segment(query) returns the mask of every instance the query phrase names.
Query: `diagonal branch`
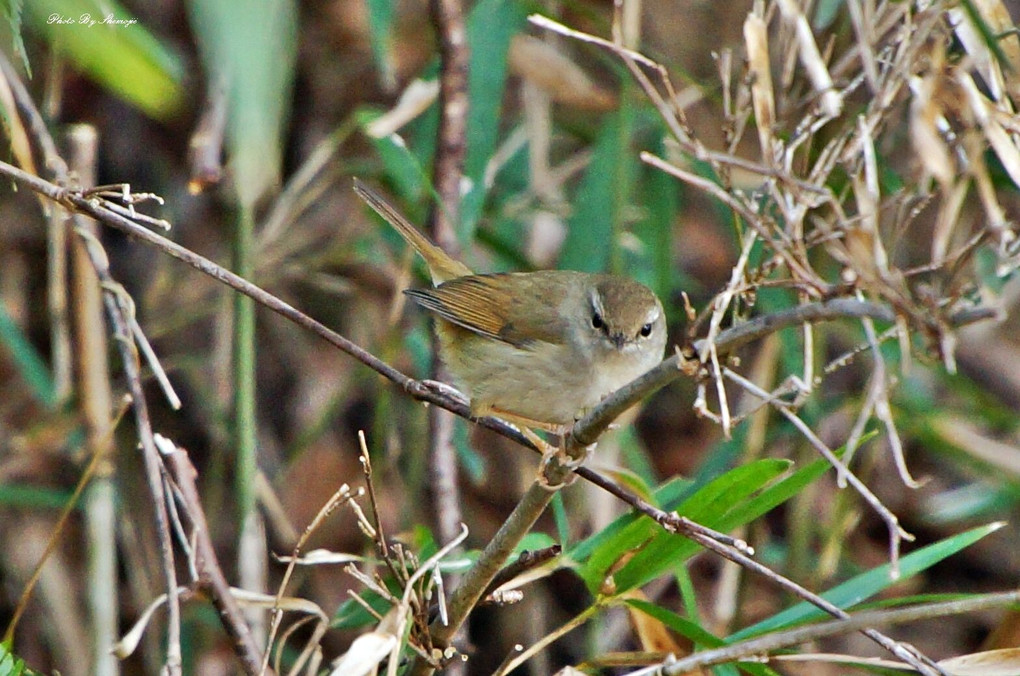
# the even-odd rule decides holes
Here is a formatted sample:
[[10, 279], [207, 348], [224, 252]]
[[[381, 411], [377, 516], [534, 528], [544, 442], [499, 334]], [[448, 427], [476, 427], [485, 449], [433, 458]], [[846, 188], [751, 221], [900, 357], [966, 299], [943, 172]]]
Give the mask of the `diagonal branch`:
[[[55, 185], [0, 161], [0, 173], [75, 211], [87, 214], [108, 225], [136, 237], [246, 295], [324, 339], [404, 389], [413, 398], [440, 406], [536, 451], [534, 447], [515, 427], [493, 417], [471, 418], [468, 402], [449, 387], [411, 378], [275, 296], [205, 258], [149, 230], [105, 207], [102, 201]], [[704, 528], [676, 514], [667, 514], [587, 468], [570, 464], [569, 470], [600, 485], [658, 523], [759, 574], [839, 618], [844, 612], [749, 557], [747, 545]], [[576, 424], [564, 450], [572, 457], [583, 456], [583, 449], [593, 443], [619, 413], [689, 370], [691, 365], [700, 368], [697, 358], [707, 354], [708, 344], [699, 340], [682, 353], [670, 358], [607, 398], [594, 412]], [[849, 317], [868, 317], [888, 321], [896, 316], [886, 305], [842, 299], [809, 304], [757, 319], [719, 333], [714, 342], [717, 353], [726, 354], [761, 337], [789, 326]], [[478, 586], [484, 591], [493, 570], [498, 570], [517, 537], [523, 537], [559, 485], [554, 481], [532, 486], [533, 499], [522, 506], [505, 540], [492, 544], [494, 566], [487, 565], [460, 595], [465, 608], [470, 609]], [[924, 673], [937, 673], [922, 656], [872, 629], [864, 633]], [[997, 316], [995, 311], [986, 307], [959, 311], [948, 320], [951, 325], [958, 326]]]
[[[840, 319], [867, 317], [881, 321], [892, 322], [896, 320], [896, 314], [890, 307], [877, 303], [847, 298], [840, 298], [798, 306], [753, 319], [720, 332], [713, 344], [720, 357], [782, 329], [807, 323], [815, 323]], [[571, 434], [578, 444], [593, 444], [615, 419], [626, 410], [645, 397], [683, 375], [685, 366], [692, 363], [698, 363], [708, 357], [710, 344], [704, 340], [697, 340], [689, 349], [665, 360], [648, 372], [610, 395], [586, 416], [575, 424]], [[949, 326], [958, 327], [984, 320], [1000, 318], [1000, 311], [987, 307], [974, 307], [955, 312], [948, 319]]]
[[987, 594], [974, 598], [923, 604], [898, 609], [867, 611], [852, 614], [844, 618], [790, 629], [711, 650], [702, 651], [663, 666], [660, 672], [664, 676], [677, 676], [710, 666], [737, 661], [743, 658], [754, 657], [756, 661], [770, 652], [836, 635], [842, 635], [880, 625], [896, 624], [919, 620], [1006, 607], [1020, 602], [1020, 592], [1012, 591]]

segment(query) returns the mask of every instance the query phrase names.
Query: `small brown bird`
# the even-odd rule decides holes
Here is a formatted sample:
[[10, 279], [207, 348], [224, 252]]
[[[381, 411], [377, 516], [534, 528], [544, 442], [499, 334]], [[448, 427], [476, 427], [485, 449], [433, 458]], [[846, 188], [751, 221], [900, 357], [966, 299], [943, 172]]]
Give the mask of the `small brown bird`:
[[355, 191], [381, 216], [390, 223], [425, 260], [435, 286], [431, 289], [408, 289], [405, 293], [435, 315], [442, 357], [456, 383], [469, 396], [473, 416], [494, 415], [523, 425], [561, 433], [609, 394], [647, 371], [662, 359], [666, 341], [665, 317], [660, 301], [652, 291], [636, 281], [614, 275], [552, 270], [547, 271], [476, 274], [440, 249], [377, 194], [355, 178]]

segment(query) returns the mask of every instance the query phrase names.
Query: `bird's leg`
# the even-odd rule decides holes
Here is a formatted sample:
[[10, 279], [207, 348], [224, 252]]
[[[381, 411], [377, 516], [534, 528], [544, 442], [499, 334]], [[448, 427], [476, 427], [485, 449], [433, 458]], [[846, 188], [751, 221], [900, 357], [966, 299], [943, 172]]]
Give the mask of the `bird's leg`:
[[478, 404], [472, 401], [471, 414], [476, 417], [491, 416], [498, 418], [514, 426], [539, 450], [544, 454], [552, 450], [550, 444], [536, 434], [533, 430], [537, 429], [562, 436], [567, 426], [540, 421], [523, 416], [507, 412], [495, 407]]
[[[487, 415], [496, 417], [514, 426], [537, 449], [541, 452], [543, 457], [539, 474], [539, 482], [548, 483], [544, 478], [544, 467], [557, 456], [560, 464], [574, 469], [583, 464], [595, 445], [589, 446], [579, 458], [568, 452], [566, 436], [571, 426], [536, 420], [504, 411], [495, 407], [482, 405], [472, 402], [472, 415], [478, 417]], [[538, 435], [536, 429], [558, 435], [558, 444], [554, 446]], [[577, 475], [571, 474], [570, 479], [550, 489], [557, 489], [564, 485], [572, 484]]]
[[527, 439], [541, 451], [543, 457], [556, 452], [556, 449], [536, 433], [529, 427], [517, 424], [515, 425]]

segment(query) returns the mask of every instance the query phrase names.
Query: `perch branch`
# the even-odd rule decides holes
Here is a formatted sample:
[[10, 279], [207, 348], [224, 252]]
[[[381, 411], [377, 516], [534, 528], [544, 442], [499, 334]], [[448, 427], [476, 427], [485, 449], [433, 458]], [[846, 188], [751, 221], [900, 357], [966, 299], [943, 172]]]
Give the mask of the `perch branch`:
[[[88, 214], [108, 225], [140, 239], [255, 300], [326, 340], [401, 387], [413, 398], [441, 406], [462, 417], [471, 419], [467, 400], [436, 384], [413, 379], [269, 293], [206, 259], [104, 207], [98, 199], [90, 199], [77, 192], [66, 190], [0, 161], [0, 173], [73, 210]], [[714, 343], [718, 354], [725, 354], [756, 339], [785, 327], [840, 318], [868, 316], [881, 320], [895, 318], [895, 312], [882, 305], [842, 299], [809, 304], [771, 315], [720, 332]], [[687, 351], [689, 356], [678, 355], [670, 358], [608, 398], [588, 416], [579, 422], [568, 439], [568, 450], [588, 447], [618, 414], [652, 392], [683, 375], [680, 367], [707, 353], [708, 345], [698, 340]], [[605, 479], [596, 482], [662, 525], [751, 570], [764, 576], [839, 618], [842, 611], [748, 557], [740, 548], [721, 543], [718, 535], [683, 518], [665, 513]], [[536, 483], [526, 506], [514, 523], [514, 534], [526, 531], [549, 502], [538, 491], [544, 491], [550, 499], [553, 491]], [[873, 630], [868, 630], [867, 635], [925, 673], [939, 673], [923, 665], [908, 648]], [[514, 427], [498, 419], [486, 417], [472, 420], [535, 451], [534, 446]], [[956, 326], [995, 317], [996, 311], [985, 308], [975, 308], [955, 313], [948, 321]], [[597, 475], [587, 468], [571, 466], [571, 470], [590, 481]], [[487, 583], [461, 593], [463, 604], [486, 587]], [[511, 538], [501, 543], [492, 560], [501, 556]], [[490, 576], [479, 573], [476, 582]], [[498, 570], [505, 557], [492, 567]]]
[[729, 645], [721, 648], [699, 652], [664, 666], [660, 673], [664, 676], [677, 676], [715, 665], [736, 661], [744, 657], [759, 657], [770, 652], [833, 636], [842, 635], [879, 625], [895, 624], [1006, 607], [1020, 602], [1020, 592], [1013, 591], [987, 594], [976, 598], [917, 605], [898, 609], [859, 612], [842, 619], [808, 625]]

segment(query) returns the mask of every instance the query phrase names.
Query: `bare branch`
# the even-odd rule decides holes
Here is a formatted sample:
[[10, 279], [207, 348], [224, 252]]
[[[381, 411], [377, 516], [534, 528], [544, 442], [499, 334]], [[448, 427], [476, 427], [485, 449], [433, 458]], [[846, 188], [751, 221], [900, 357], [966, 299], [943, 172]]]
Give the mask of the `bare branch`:
[[235, 651], [246, 674], [254, 676], [260, 673], [263, 663], [260, 650], [223, 573], [210, 538], [209, 529], [195, 483], [197, 472], [184, 449], [178, 447], [169, 440], [157, 435], [155, 441], [168, 461], [176, 484], [180, 490], [195, 539], [199, 584], [208, 589], [213, 603], [219, 613], [224, 626], [233, 641]]
[[844, 619], [819, 623], [787, 630], [713, 650], [706, 650], [663, 666], [660, 673], [666, 676], [676, 676], [714, 665], [737, 661], [744, 657], [759, 657], [770, 652], [824, 638], [849, 633], [876, 626], [898, 624], [919, 620], [1007, 607], [1020, 601], [1020, 591], [987, 594], [976, 598], [918, 605], [904, 608], [861, 612], [849, 615]]

